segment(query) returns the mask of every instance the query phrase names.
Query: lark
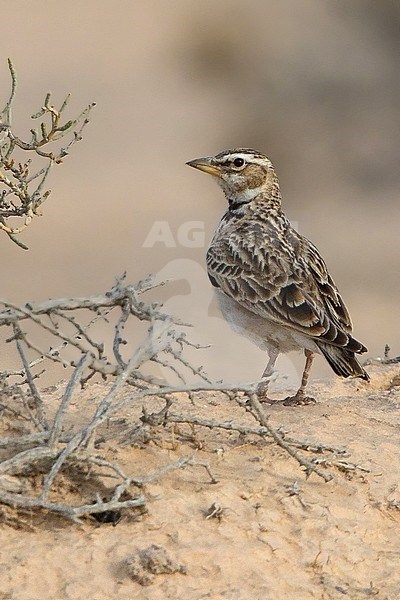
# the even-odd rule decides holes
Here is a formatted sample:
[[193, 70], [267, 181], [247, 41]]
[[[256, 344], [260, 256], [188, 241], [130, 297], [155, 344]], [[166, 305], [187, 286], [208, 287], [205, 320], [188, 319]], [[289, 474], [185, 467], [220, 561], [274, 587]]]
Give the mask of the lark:
[[234, 330], [248, 338], [268, 354], [268, 362], [257, 388], [260, 398], [269, 403], [274, 402], [266, 395], [278, 355], [295, 350], [304, 350], [306, 360], [300, 386], [296, 394], [287, 398], [283, 404], [307, 404], [315, 401], [305, 393], [311, 367], [316, 353], [322, 354], [336, 374], [343, 377], [360, 377], [368, 382], [369, 376], [354, 355], [366, 352], [367, 348], [352, 336], [352, 323], [349, 313], [321, 255], [315, 245], [293, 228], [282, 210], [279, 181], [273, 165], [265, 154], [244, 147], [222, 152], [213, 157], [201, 158], [189, 161], [188, 165], [214, 176], [222, 188], [228, 202], [228, 207], [215, 232], [207, 253], [207, 267], [209, 278], [214, 288], [222, 314]]

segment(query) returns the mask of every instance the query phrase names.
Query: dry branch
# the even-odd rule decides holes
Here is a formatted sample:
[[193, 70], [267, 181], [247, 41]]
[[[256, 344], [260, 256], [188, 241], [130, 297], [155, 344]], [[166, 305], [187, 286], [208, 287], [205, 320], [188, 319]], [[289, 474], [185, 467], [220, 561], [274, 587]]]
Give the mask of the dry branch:
[[[22, 307], [4, 300], [0, 301], [0, 326], [9, 331], [7, 343], [15, 345], [21, 362], [20, 368], [0, 373], [0, 396], [9, 399], [8, 409], [31, 426], [31, 432], [0, 439], [0, 447], [4, 456], [0, 466], [0, 501], [24, 509], [40, 509], [55, 512], [75, 521], [86, 515], [142, 506], [147, 500], [135, 492], [172, 470], [196, 465], [206, 469], [212, 483], [217, 482], [208, 465], [190, 456], [168, 464], [154, 474], [144, 477], [125, 473], [121, 466], [97, 454], [95, 449], [102, 438], [105, 424], [122, 413], [127, 406], [137, 407], [133, 429], [137, 432], [163, 427], [169, 423], [186, 423], [193, 427], [219, 428], [238, 432], [242, 435], [257, 436], [279, 446], [300, 464], [308, 476], [313, 473], [327, 481], [333, 476], [318, 468], [316, 462], [307, 459], [299, 450], [321, 455], [320, 465], [342, 468], [345, 451], [319, 442], [295, 439], [279, 428], [271, 426], [254, 392], [255, 384], [232, 385], [212, 382], [202, 368], [192, 364], [185, 356], [186, 346], [199, 347], [187, 339], [183, 323], [162, 311], [161, 305], [144, 301], [143, 294], [156, 286], [151, 277], [132, 285], [126, 285], [124, 274], [109, 292], [91, 297], [54, 299], [39, 303], [29, 303]], [[193, 399], [195, 392], [221, 391], [237, 402], [244, 414], [249, 410], [258, 423], [255, 427], [244, 423], [225, 422], [172, 412], [177, 393], [185, 393]], [[92, 413], [82, 425], [66, 427], [66, 419], [73, 396], [90, 378], [96, 375], [111, 380], [108, 390], [96, 403]], [[55, 412], [52, 416], [37, 382], [44, 366], [55, 362], [64, 365], [71, 373]], [[78, 474], [83, 472], [97, 481], [99, 492], [95, 497], [81, 497], [82, 502], [73, 504], [59, 501], [57, 495], [57, 483], [60, 477], [70, 472]], [[136, 348], [128, 359], [124, 355], [129, 345], [123, 336], [125, 327], [139, 320], [146, 323], [148, 328], [144, 338], [136, 341]], [[32, 493], [17, 493], [1, 487], [1, 478], [12, 476], [25, 480]], [[96, 339], [95, 328], [99, 322], [113, 328], [109, 354], [103, 339]], [[145, 371], [152, 362], [162, 366], [177, 383], [155, 377]], [[54, 339], [51, 349], [44, 348], [35, 336], [43, 331]], [[188, 383], [187, 376], [198, 378], [198, 383]], [[30, 485], [35, 477], [40, 477], [40, 485]], [[109, 486], [110, 477], [116, 480], [115, 485]], [[329, 460], [322, 460], [329, 452]]]
[[[206, 419], [194, 416], [184, 415], [180, 415], [168, 412], [164, 422], [173, 423], [186, 423], [212, 429], [221, 429], [229, 431], [235, 431], [245, 436], [254, 435], [264, 439], [269, 437], [273, 439], [271, 435], [271, 428], [267, 428], [262, 426], [258, 427], [254, 427], [233, 422], [227, 421], [225, 422], [214, 419]], [[347, 455], [347, 450], [318, 442], [310, 440], [302, 440], [294, 438], [285, 434], [280, 428], [274, 429], [290, 446], [308, 451], [317, 453], [328, 452], [332, 452], [339, 456]], [[0, 439], [0, 448], [1, 446], [1, 437]]]
[[331, 480], [333, 476], [322, 471], [315, 466], [315, 464], [302, 456], [291, 446], [277, 430], [270, 426], [267, 415], [265, 414], [261, 404], [255, 394], [251, 394], [249, 398], [249, 410], [260, 424], [266, 429], [277, 445], [283, 449], [299, 463], [303, 467], [307, 477], [313, 472], [323, 479], [326, 483]]
[[[0, 113], [0, 229], [8, 235], [10, 239], [22, 248], [27, 249], [25, 245], [15, 237], [30, 225], [34, 216], [40, 215], [40, 207], [50, 194], [50, 190], [44, 188], [46, 181], [53, 166], [61, 163], [69, 153], [73, 145], [82, 139], [82, 131], [88, 123], [90, 112], [95, 105], [90, 103], [76, 118], [64, 120], [64, 113], [70, 97], [69, 93], [58, 109], [51, 103], [51, 93], [47, 93], [42, 108], [30, 117], [37, 121], [38, 125], [30, 130], [30, 140], [26, 141], [16, 135], [12, 119], [12, 107], [17, 87], [17, 77], [12, 62], [7, 60], [11, 78], [11, 90], [9, 98]], [[66, 138], [63, 146], [59, 143], [62, 138]]]

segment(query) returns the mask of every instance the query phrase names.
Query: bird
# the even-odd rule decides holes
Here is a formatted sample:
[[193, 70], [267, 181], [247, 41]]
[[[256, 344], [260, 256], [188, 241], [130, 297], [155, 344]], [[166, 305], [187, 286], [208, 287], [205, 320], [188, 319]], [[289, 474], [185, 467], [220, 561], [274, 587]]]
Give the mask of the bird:
[[282, 199], [278, 177], [273, 165], [267, 155], [250, 148], [234, 148], [209, 157], [199, 158], [186, 162], [189, 166], [213, 176], [224, 192], [228, 206], [217, 227], [208, 249], [206, 257], [208, 276], [215, 292], [222, 315], [234, 331], [248, 338], [268, 355], [268, 362], [255, 390], [262, 401], [272, 404], [274, 400], [268, 397], [268, 386], [275, 372], [274, 367], [280, 353], [302, 350], [305, 355], [305, 365], [298, 392], [282, 401], [286, 405], [301, 405], [314, 403], [315, 399], [307, 395], [306, 389], [312, 364], [316, 354], [323, 355], [335, 373], [343, 378], [358, 377], [369, 382], [369, 376], [355, 355], [367, 352], [367, 348], [352, 335], [352, 319], [317, 247], [294, 229], [282, 209]]

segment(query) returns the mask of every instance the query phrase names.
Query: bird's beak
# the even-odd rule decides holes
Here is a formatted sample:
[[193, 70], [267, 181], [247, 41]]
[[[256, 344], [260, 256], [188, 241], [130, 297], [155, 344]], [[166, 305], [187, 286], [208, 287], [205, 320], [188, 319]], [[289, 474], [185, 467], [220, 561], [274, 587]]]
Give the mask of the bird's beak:
[[206, 157], [192, 160], [186, 163], [188, 165], [192, 167], [218, 177], [221, 175], [221, 170], [219, 165], [215, 161], [214, 157]]

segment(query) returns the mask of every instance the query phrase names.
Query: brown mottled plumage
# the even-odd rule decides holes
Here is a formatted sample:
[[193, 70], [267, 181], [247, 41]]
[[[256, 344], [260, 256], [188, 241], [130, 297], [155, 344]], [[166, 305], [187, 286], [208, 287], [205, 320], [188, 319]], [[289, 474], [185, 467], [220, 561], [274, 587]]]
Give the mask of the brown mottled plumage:
[[209, 277], [214, 286], [223, 315], [235, 330], [248, 337], [269, 354], [269, 360], [259, 387], [259, 394], [265, 396], [278, 353], [303, 348], [307, 357], [300, 389], [294, 397], [287, 399], [289, 403], [304, 403], [311, 400], [304, 393], [315, 351], [323, 354], [336, 374], [346, 377], [354, 376], [369, 380], [368, 375], [354, 355], [366, 351], [365, 346], [352, 337], [352, 323], [347, 309], [317, 248], [307, 239], [294, 230], [281, 209], [281, 197], [278, 178], [268, 157], [251, 149], [239, 148], [222, 152], [214, 157], [192, 160], [188, 165], [216, 176], [228, 200], [229, 208], [222, 218], [207, 252], [207, 265]]

